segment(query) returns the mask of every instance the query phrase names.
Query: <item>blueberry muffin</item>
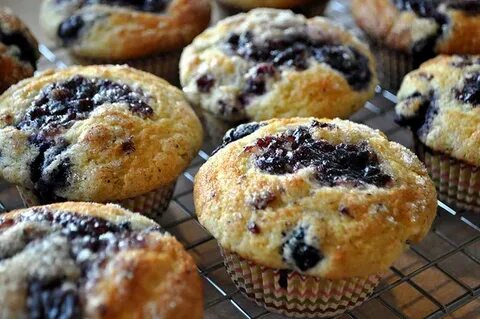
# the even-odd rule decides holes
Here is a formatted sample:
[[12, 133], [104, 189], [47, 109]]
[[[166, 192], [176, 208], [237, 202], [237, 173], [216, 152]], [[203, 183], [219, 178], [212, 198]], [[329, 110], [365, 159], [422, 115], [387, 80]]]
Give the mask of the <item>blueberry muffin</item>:
[[90, 318], [115, 319], [130, 318], [203, 319], [203, 300], [201, 283], [193, 260], [174, 237], [162, 232], [157, 224], [146, 218], [123, 209], [116, 205], [106, 205], [70, 202], [15, 211], [0, 216], [0, 318]]
[[156, 74], [176, 84], [178, 83], [178, 62], [181, 51], [194, 37], [206, 28], [210, 21], [210, 2], [206, 0], [144, 0], [140, 1], [124, 0], [44, 0], [40, 15], [40, 21], [48, 36], [67, 48], [75, 55], [74, 62], [86, 64], [125, 63], [137, 68]]
[[8, 9], [0, 7], [0, 94], [12, 85], [25, 78], [32, 76], [36, 68], [38, 57], [39, 59], [38, 45], [36, 40], [26, 25]]
[[424, 167], [415, 155], [403, 146], [387, 140], [381, 132], [344, 120], [319, 120], [312, 118], [292, 118], [245, 124], [229, 131], [224, 139], [224, 143], [200, 169], [195, 179], [194, 196], [196, 210], [199, 220], [217, 239], [225, 257], [226, 266], [233, 280], [242, 292], [270, 310], [297, 317], [327, 317], [336, 315], [354, 307], [366, 299], [378, 283], [380, 276], [407, 247], [409, 243], [416, 243], [426, 235], [436, 214], [436, 197], [435, 188]]
[[19, 186], [28, 205], [67, 201], [119, 202], [125, 207], [155, 217], [167, 207], [177, 178], [195, 156], [201, 144], [202, 134], [201, 124], [179, 90], [153, 75], [124, 66], [90, 66], [47, 71], [39, 76], [25, 80], [7, 90], [0, 98], [0, 177]]
[[369, 49], [350, 33], [343, 28], [324, 18], [318, 17], [310, 19], [287, 10], [265, 9], [256, 9], [244, 14], [240, 14], [226, 19], [199, 35], [183, 52], [180, 67], [182, 88], [192, 104], [201, 108], [209, 129], [219, 127], [216, 131], [222, 136], [228, 128], [239, 122], [255, 121], [296, 116], [337, 117], [345, 118], [360, 108], [373, 95], [377, 83], [374, 62]]
[[327, 4], [328, 4], [328, 0], [215, 0], [216, 8], [216, 16], [215, 21], [222, 19], [228, 16], [258, 8], [264, 7], [268, 8], [285, 9], [290, 9], [298, 13], [311, 17], [323, 14]]
[[438, 54], [480, 54], [480, 2], [476, 0], [462, 0], [458, 1], [444, 0], [352, 0], [352, 10], [358, 24], [363, 29], [377, 42], [377, 46], [379, 64], [383, 70], [381, 82], [397, 89], [401, 81], [402, 77], [421, 63]]
[[412, 72], [406, 76], [399, 92], [396, 110], [398, 122], [411, 128], [415, 136], [418, 154], [424, 161], [439, 191], [440, 198], [462, 209], [480, 212], [480, 153], [479, 149], [480, 141], [480, 56], [440, 56], [423, 64], [419, 69]]

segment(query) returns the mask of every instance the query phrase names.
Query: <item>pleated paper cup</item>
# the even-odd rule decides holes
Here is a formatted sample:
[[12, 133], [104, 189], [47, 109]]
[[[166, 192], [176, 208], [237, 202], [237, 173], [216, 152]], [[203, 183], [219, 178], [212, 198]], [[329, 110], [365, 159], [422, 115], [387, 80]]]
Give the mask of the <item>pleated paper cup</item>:
[[[175, 182], [171, 184], [141, 195], [123, 200], [112, 202], [134, 212], [137, 212], [158, 222], [162, 216], [164, 211], [167, 209], [172, 198], [175, 186]], [[37, 206], [48, 203], [44, 203], [31, 191], [22, 187], [17, 187], [23, 202], [26, 207]]]
[[85, 65], [112, 64], [126, 64], [134, 68], [148, 72], [167, 80], [171, 85], [180, 86], [179, 75], [179, 63], [182, 50], [178, 50], [173, 52], [157, 54], [149, 57], [122, 61], [103, 59], [98, 59], [78, 57], [76, 56], [72, 57], [72, 62], [76, 64]]
[[453, 206], [458, 209], [476, 213], [480, 213], [480, 169], [477, 167], [464, 162], [442, 153], [433, 151], [416, 138], [415, 140], [415, 146], [417, 154], [424, 163], [435, 184], [441, 200]]
[[381, 276], [376, 275], [338, 280], [332, 280], [301, 274], [295, 271], [274, 269], [262, 266], [241, 257], [235, 253], [221, 249], [227, 271], [235, 284], [244, 295], [269, 311], [296, 318], [324, 318], [339, 315], [356, 307], [366, 301], [380, 282]]
[[377, 63], [377, 67], [379, 82], [383, 88], [395, 93], [397, 92], [403, 80], [404, 76], [418, 67], [420, 63], [415, 61], [414, 57], [410, 54], [389, 48], [374, 40], [370, 40], [370, 47], [375, 56]]

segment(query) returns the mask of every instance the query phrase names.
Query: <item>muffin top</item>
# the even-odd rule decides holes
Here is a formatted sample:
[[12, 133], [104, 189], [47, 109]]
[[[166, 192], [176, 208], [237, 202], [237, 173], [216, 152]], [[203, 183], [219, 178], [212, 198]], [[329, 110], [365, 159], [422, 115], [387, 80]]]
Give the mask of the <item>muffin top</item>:
[[310, 19], [287, 10], [265, 9], [255, 9], [247, 13], [238, 15], [225, 19], [201, 34], [183, 52], [180, 64], [180, 72], [183, 89], [190, 101], [195, 104], [219, 117], [229, 121], [254, 120], [263, 120], [278, 117], [307, 116], [330, 117], [346, 117], [362, 106], [374, 93], [374, 89], [377, 82], [373, 60], [368, 48], [343, 28], [324, 18], [318, 17]]
[[103, 202], [133, 197], [172, 183], [187, 166], [200, 147], [202, 139], [202, 131], [200, 122], [184, 98], [182, 92], [156, 76], [124, 66], [91, 66], [87, 67], [73, 67], [57, 71], [48, 71], [36, 77], [25, 80], [7, 90], [0, 98], [0, 176], [6, 180], [31, 190], [45, 203], [64, 200], [74, 200]]
[[424, 167], [414, 154], [399, 144], [388, 141], [382, 133], [362, 125], [343, 120], [319, 120], [312, 118], [292, 118], [245, 124], [229, 131], [225, 137], [223, 146], [200, 168], [195, 181], [194, 195], [196, 211], [200, 221], [217, 239], [222, 247], [266, 267], [295, 270], [302, 273], [329, 278], [346, 278], [375, 274], [386, 270], [411, 242], [417, 242], [425, 236], [436, 214], [436, 195], [434, 186]]
[[26, 25], [8, 9], [0, 7], [0, 94], [9, 87], [22, 79], [32, 76], [36, 68], [37, 61], [39, 57], [38, 44], [36, 40]]
[[455, 54], [480, 54], [480, 0], [461, 0], [457, 1], [443, 0], [352, 0], [352, 12], [359, 26], [373, 37], [393, 48], [428, 58], [438, 53]]
[[275, 8], [282, 9], [287, 9], [291, 8], [308, 3], [319, 1], [325, 1], [323, 0], [220, 0], [220, 2], [224, 3], [236, 8], [244, 10], [248, 10], [261, 7]]
[[101, 318], [105, 319], [140, 318], [203, 318], [203, 301], [201, 283], [192, 259], [172, 236], [162, 233], [159, 226], [149, 219], [120, 208], [120, 206], [70, 202], [48, 206], [42, 206], [16, 211], [0, 216], [0, 317], [5, 318]]
[[399, 100], [396, 107], [397, 121], [401, 124], [411, 127], [421, 141], [433, 150], [441, 152], [476, 166], [480, 166], [480, 153], [479, 149], [480, 141], [480, 56], [460, 56], [440, 56], [425, 63], [418, 69], [408, 74], [404, 79], [398, 95]]
[[174, 51], [182, 48], [187, 44], [199, 33], [206, 28], [210, 21], [210, 2], [206, 0], [143, 0], [139, 1], [127, 0], [44, 0], [40, 14], [40, 20], [42, 25], [49, 37], [71, 49], [74, 54], [85, 57], [115, 60], [122, 60], [143, 57], [157, 53]]

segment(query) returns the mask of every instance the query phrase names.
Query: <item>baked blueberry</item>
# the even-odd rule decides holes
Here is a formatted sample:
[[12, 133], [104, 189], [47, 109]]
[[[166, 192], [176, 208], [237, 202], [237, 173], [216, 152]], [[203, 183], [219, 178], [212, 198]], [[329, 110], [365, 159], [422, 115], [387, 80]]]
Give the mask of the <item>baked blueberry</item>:
[[316, 266], [324, 257], [318, 248], [315, 247], [306, 243], [306, 231], [307, 231], [305, 227], [300, 226], [292, 231], [286, 236], [282, 246], [281, 254], [286, 263], [295, 265], [295, 267], [302, 271], [306, 271]]
[[265, 124], [260, 123], [252, 122], [251, 123], [243, 124], [231, 129], [227, 132], [223, 138], [222, 144], [215, 150], [214, 150], [212, 154], [214, 154], [227, 145], [235, 141], [251, 134], [258, 130], [260, 127], [264, 125]]
[[465, 75], [463, 86], [455, 90], [455, 95], [457, 99], [465, 103], [470, 104], [475, 107], [480, 107], [480, 72], [477, 73]]

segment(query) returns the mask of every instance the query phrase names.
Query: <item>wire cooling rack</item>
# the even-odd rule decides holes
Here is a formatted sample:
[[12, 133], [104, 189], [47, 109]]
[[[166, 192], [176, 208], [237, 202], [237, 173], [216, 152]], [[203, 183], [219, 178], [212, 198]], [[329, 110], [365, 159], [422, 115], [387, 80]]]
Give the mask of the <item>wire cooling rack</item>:
[[[367, 302], [350, 312], [337, 317], [339, 318], [372, 318], [376, 319], [403, 318], [480, 318], [480, 216], [464, 212], [458, 212], [439, 201], [438, 216], [431, 231], [422, 243], [411, 247], [390, 269], [384, 276], [381, 284]], [[223, 318], [259, 318], [278, 319], [283, 317], [268, 312], [244, 297], [231, 281], [225, 269], [216, 241], [197, 221], [194, 209], [192, 195], [194, 177], [199, 168], [207, 159], [215, 146], [207, 142], [191, 165], [178, 180], [173, 200], [161, 221], [162, 226], [181, 241], [196, 261], [205, 287], [205, 317], [210, 319]], [[375, 98], [368, 102], [363, 109], [353, 115], [351, 119], [381, 130], [391, 139], [412, 148], [411, 133], [393, 123], [395, 95], [378, 87]], [[42, 60], [40, 64], [40, 69], [51, 67], [63, 68], [69, 64], [63, 51], [41, 45]], [[22, 203], [14, 187], [0, 181], [0, 211], [22, 207]], [[353, 29], [353, 25], [349, 15], [348, 1], [337, 0], [330, 3], [326, 14]]]

